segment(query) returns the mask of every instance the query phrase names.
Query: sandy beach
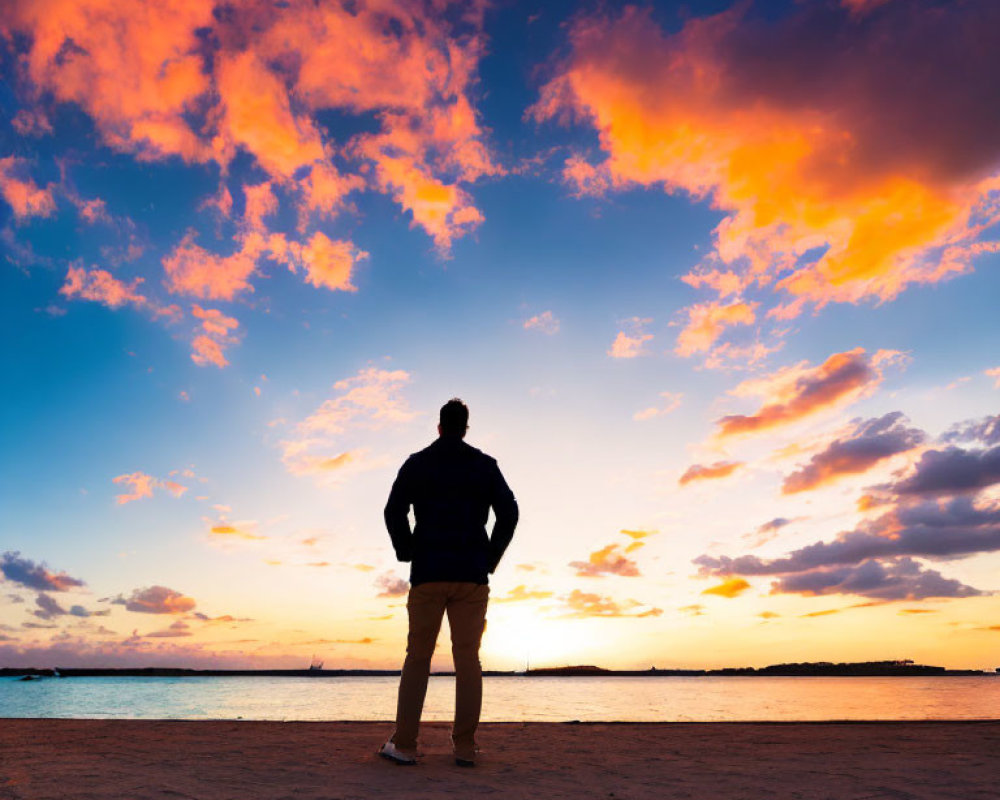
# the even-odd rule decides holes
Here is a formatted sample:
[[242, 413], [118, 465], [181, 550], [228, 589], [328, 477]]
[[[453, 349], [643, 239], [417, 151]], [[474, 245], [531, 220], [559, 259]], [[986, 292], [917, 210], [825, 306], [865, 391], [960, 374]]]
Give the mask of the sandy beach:
[[737, 798], [908, 800], [996, 798], [1000, 767], [1000, 722], [860, 723], [684, 723], [638, 724], [493, 723], [481, 727], [481, 759], [473, 770], [454, 767], [448, 745], [448, 725], [439, 722], [424, 725], [422, 762], [414, 767], [398, 767], [373, 755], [391, 727], [385, 723], [349, 722], [156, 721], [4, 719], [0, 721], [0, 799], [9, 800], [112, 798], [195, 798], [199, 800], [404, 798], [468, 798], [483, 795], [518, 798]]

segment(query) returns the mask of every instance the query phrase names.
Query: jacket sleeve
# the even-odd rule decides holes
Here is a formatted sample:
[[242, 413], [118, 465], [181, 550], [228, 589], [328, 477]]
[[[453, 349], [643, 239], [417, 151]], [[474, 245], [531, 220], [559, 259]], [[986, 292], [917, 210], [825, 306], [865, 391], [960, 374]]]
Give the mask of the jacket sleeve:
[[412, 534], [409, 523], [408, 514], [412, 501], [412, 468], [408, 460], [400, 469], [391, 489], [384, 511], [385, 524], [390, 536], [398, 561], [409, 562], [412, 558]]
[[490, 574], [494, 572], [511, 540], [519, 517], [518, 505], [497, 464], [494, 461], [491, 465], [491, 505], [495, 514], [495, 522], [490, 539]]

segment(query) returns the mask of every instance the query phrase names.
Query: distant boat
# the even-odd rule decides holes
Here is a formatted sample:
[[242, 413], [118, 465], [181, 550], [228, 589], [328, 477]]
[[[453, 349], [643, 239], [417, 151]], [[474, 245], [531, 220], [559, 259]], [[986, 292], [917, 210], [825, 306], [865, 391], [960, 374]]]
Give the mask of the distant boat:
[[323, 670], [324, 661], [317, 659], [315, 654], [312, 659], [311, 663], [309, 667], [309, 672], [319, 672]]

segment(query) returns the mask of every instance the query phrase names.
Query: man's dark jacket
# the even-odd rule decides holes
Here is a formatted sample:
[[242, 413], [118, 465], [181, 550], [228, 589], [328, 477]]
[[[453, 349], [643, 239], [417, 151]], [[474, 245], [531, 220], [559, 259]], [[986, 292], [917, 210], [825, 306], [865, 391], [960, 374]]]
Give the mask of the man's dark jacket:
[[[412, 454], [403, 464], [393, 485], [383, 514], [398, 560], [411, 563], [410, 586], [432, 581], [462, 581], [486, 584], [512, 538], [518, 518], [517, 504], [494, 459], [455, 436], [443, 436], [422, 451]], [[490, 506], [496, 518], [491, 537], [487, 535], [486, 525]], [[412, 533], [407, 516], [412, 504], [416, 521]]]

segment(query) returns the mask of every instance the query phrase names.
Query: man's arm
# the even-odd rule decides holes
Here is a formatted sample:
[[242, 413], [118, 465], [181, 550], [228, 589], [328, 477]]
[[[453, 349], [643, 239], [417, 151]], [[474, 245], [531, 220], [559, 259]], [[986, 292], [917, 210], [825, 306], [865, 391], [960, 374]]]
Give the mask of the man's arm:
[[491, 466], [492, 471], [491, 480], [491, 502], [495, 515], [495, 523], [490, 538], [490, 547], [491, 563], [489, 573], [494, 572], [511, 540], [518, 521], [519, 513], [517, 504], [513, 494], [495, 462]]
[[391, 489], [387, 503], [384, 510], [384, 519], [398, 560], [402, 562], [409, 562], [412, 558], [412, 534], [409, 523], [408, 514], [412, 501], [409, 461], [406, 461], [400, 469]]

